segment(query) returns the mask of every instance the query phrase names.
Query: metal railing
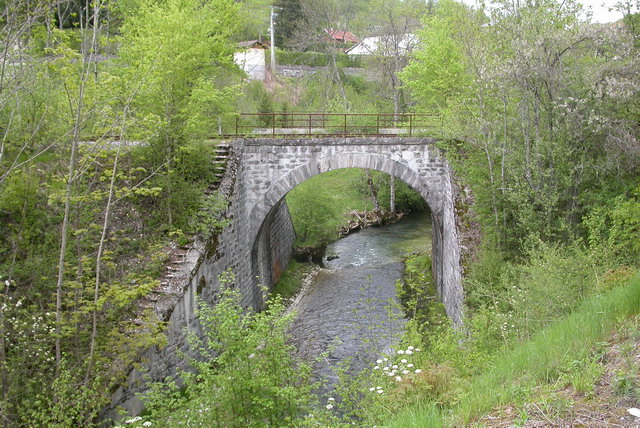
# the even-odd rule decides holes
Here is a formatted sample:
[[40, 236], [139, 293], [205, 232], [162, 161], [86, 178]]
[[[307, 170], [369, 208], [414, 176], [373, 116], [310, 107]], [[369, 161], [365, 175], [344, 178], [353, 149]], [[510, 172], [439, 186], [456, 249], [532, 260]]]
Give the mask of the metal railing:
[[305, 138], [329, 136], [351, 137], [372, 136], [417, 136], [428, 135], [441, 128], [441, 117], [436, 115], [409, 113], [398, 114], [390, 113], [368, 114], [346, 113], [303, 113], [276, 112], [272, 113], [240, 113], [235, 120], [235, 132], [230, 135], [236, 137], [261, 138]]

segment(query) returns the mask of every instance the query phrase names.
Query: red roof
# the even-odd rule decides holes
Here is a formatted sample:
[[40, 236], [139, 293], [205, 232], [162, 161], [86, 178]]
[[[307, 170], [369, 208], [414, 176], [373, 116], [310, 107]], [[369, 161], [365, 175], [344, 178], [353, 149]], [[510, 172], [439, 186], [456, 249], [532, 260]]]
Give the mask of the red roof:
[[246, 41], [238, 42], [238, 46], [242, 48], [252, 48], [267, 49], [271, 46], [270, 45], [268, 41], [254, 40], [248, 40], [250, 41]]
[[350, 32], [345, 30], [335, 30], [331, 28], [323, 30], [333, 39], [338, 42], [345, 43], [357, 43], [361, 41]]

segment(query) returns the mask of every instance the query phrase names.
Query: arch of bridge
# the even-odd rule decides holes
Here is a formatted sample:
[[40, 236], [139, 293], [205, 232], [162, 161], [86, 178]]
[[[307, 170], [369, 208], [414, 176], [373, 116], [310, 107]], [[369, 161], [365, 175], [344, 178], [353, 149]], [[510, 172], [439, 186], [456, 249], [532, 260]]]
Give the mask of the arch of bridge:
[[243, 257], [239, 262], [241, 266], [240, 282], [246, 285], [246, 303], [258, 308], [262, 307], [264, 297], [258, 284], [273, 286], [274, 268], [286, 252], [279, 248], [272, 254], [272, 244], [280, 242], [280, 236], [292, 237], [281, 228], [282, 202], [287, 193], [296, 186], [317, 175], [334, 170], [348, 168], [364, 168], [385, 172], [398, 178], [417, 190], [429, 205], [433, 225], [432, 258], [433, 275], [438, 293], [449, 315], [455, 324], [462, 325], [462, 298], [460, 262], [460, 253], [455, 216], [454, 190], [450, 170], [444, 157], [435, 145], [436, 140], [428, 138], [375, 138], [292, 140], [244, 140], [240, 171], [242, 194], [240, 202], [241, 210], [237, 218], [242, 225]]
[[440, 183], [431, 176], [421, 176], [420, 172], [415, 170], [397, 160], [393, 160], [386, 156], [374, 153], [359, 153], [357, 154], [342, 154], [313, 159], [299, 167], [283, 172], [282, 176], [266, 190], [263, 197], [254, 205], [249, 218], [250, 241], [254, 246], [263, 224], [269, 213], [293, 188], [314, 176], [337, 169], [352, 168], [366, 168], [390, 174], [403, 181], [419, 192], [428, 205], [432, 212], [440, 212], [441, 208], [434, 186]]

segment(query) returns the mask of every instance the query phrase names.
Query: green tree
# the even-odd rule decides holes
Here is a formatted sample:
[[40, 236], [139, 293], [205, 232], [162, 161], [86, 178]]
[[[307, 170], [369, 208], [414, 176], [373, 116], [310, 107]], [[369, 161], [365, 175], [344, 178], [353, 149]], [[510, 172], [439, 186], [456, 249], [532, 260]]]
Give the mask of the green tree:
[[277, 15], [275, 31], [276, 41], [276, 45], [280, 48], [284, 47], [289, 48], [295, 46], [296, 42], [296, 37], [301, 28], [305, 26], [306, 20], [300, 0], [276, 0], [275, 5], [277, 8]]
[[167, 222], [170, 227], [174, 223], [176, 196], [176, 183], [172, 174], [172, 161], [177, 149], [195, 135], [188, 133], [197, 128], [208, 127], [213, 134], [218, 124], [218, 117], [209, 113], [229, 111], [234, 91], [225, 88], [230, 83], [228, 75], [234, 75], [236, 68], [232, 62], [233, 45], [229, 40], [237, 27], [237, 5], [231, 0], [218, 0], [204, 3], [193, 0], [168, 0], [167, 2], [141, 1], [137, 6], [135, 13], [126, 20], [122, 28], [122, 44], [119, 55], [124, 81], [132, 85], [140, 85], [139, 94], [133, 101], [133, 108], [137, 115], [146, 119], [152, 145], [157, 157], [157, 164], [167, 164], [167, 176], [162, 180], [164, 207]]
[[579, 6], [574, 2], [551, 1], [539, 3], [505, 1], [483, 14], [450, 1], [439, 2], [434, 16], [426, 18], [424, 30], [420, 34], [423, 45], [402, 75], [422, 110], [438, 112], [442, 117], [444, 135], [464, 142], [451, 148], [462, 156], [460, 165], [478, 198], [477, 210], [487, 231], [493, 233], [502, 249], [518, 251], [524, 239], [533, 232], [545, 240], [562, 240], [581, 234], [580, 220], [584, 213], [583, 192], [593, 187], [602, 175], [601, 165], [608, 165], [606, 174], [628, 174], [639, 159], [635, 151], [638, 132], [627, 113], [636, 109], [638, 98], [626, 89], [637, 85], [637, 77], [629, 73], [629, 67], [636, 67], [637, 56], [628, 54], [633, 50], [632, 37], [622, 29], [604, 32], [578, 19]]
[[232, 277], [222, 278], [224, 284], [215, 307], [199, 301], [198, 318], [204, 330], [203, 340], [192, 336], [192, 344], [200, 353], [200, 358], [192, 360], [196, 374], [185, 374], [184, 387], [180, 390], [172, 383], [168, 386], [164, 383], [156, 385], [147, 400], [148, 418], [153, 424], [174, 425], [188, 419], [192, 426], [206, 427], [231, 426], [296, 426], [301, 423], [309, 411], [314, 400], [311, 390], [313, 385], [310, 381], [310, 367], [293, 359], [293, 348], [287, 339], [287, 332], [294, 318], [294, 313], [287, 314], [281, 298], [275, 297], [269, 300], [266, 310], [257, 314], [243, 308], [241, 292], [229, 288]]
[[390, 0], [378, 0], [370, 3], [367, 20], [371, 27], [376, 29], [374, 34], [378, 37], [376, 47], [369, 54], [368, 68], [374, 71], [379, 95], [393, 102], [393, 113], [400, 113], [406, 110], [404, 93], [399, 75], [408, 62], [410, 53], [417, 47], [418, 43], [415, 33], [420, 27], [420, 19], [425, 13], [425, 2]]

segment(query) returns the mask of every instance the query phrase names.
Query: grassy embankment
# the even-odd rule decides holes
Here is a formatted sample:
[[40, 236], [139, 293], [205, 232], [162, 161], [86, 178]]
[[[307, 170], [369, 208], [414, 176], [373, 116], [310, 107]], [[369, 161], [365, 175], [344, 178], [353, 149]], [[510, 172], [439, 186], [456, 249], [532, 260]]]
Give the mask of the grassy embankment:
[[[415, 426], [425, 427], [454, 426], [469, 426], [480, 417], [493, 409], [507, 405], [520, 406], [530, 401], [545, 400], [545, 393], [562, 386], [562, 381], [572, 369], [573, 380], [588, 375], [591, 365], [582, 363], [589, 360], [596, 351], [611, 335], [616, 326], [633, 315], [640, 313], [640, 274], [633, 279], [606, 292], [586, 300], [577, 310], [534, 335], [531, 339], [518, 346], [499, 353], [482, 373], [472, 376], [461, 392], [458, 403], [450, 408], [438, 407], [435, 403], [419, 404], [405, 408], [387, 421], [386, 426], [402, 427]], [[574, 388], [576, 382], [568, 381]], [[627, 375], [633, 378], [633, 372]]]

